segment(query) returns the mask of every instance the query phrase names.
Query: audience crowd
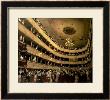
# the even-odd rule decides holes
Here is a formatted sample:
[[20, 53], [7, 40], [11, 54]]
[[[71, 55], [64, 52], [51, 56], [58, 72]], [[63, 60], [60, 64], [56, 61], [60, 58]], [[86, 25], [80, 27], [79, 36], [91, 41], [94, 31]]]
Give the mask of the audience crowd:
[[45, 83], [43, 82], [52, 83], [85, 83], [92, 82], [92, 69], [83, 69], [83, 70], [81, 69], [75, 70], [59, 69], [58, 70], [52, 69], [28, 69], [20, 68], [18, 72], [18, 82], [21, 83], [27, 83], [25, 82], [30, 83], [28, 82], [35, 83]]

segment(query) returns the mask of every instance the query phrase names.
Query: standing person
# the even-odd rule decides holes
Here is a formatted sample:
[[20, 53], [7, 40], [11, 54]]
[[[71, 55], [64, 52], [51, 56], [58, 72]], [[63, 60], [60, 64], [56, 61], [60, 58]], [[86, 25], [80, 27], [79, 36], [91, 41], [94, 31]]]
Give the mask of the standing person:
[[19, 72], [18, 79], [18, 83], [21, 83], [21, 74]]
[[30, 79], [31, 74], [29, 70], [27, 73], [26, 79], [27, 77], [28, 82], [31, 82], [31, 77]]
[[50, 81], [48, 82], [52, 83], [52, 71], [50, 69], [49, 73]]
[[41, 82], [41, 70], [39, 71], [37, 71], [38, 81], [39, 82]]
[[47, 82], [52, 82], [52, 74], [51, 70], [48, 70], [46, 73]]
[[46, 76], [46, 68], [44, 71], [43, 78], [43, 82], [46, 82], [47, 81]]
[[22, 71], [23, 70], [19, 69], [18, 74], [18, 82], [21, 83], [22, 81], [22, 76], [21, 75]]
[[79, 79], [78, 73], [75, 72], [75, 83], [78, 83]]
[[58, 70], [56, 73], [56, 77], [55, 82], [58, 82], [59, 81], [59, 77], [60, 73]]
[[47, 69], [46, 76], [46, 82], [49, 82], [49, 76], [48, 71]]
[[36, 84], [37, 80], [37, 73], [35, 73], [34, 76], [34, 81]]
[[55, 74], [53, 70], [52, 72], [52, 76], [51, 74], [52, 80], [52, 82], [55, 82]]
[[89, 71], [87, 69], [86, 72], [87, 82], [91, 81], [90, 80], [89, 75]]

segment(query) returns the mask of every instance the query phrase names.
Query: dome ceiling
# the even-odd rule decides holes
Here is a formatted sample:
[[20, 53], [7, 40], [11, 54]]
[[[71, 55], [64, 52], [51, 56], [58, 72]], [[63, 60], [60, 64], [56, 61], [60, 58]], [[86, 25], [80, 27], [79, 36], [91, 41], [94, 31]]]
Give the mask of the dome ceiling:
[[38, 18], [38, 19], [41, 23], [47, 32], [48, 33], [48, 37], [49, 35], [52, 39], [54, 41], [60, 46], [64, 48], [73, 49], [78, 48], [76, 49], [84, 47], [87, 44], [88, 38], [90, 31], [90, 25], [91, 27], [90, 23], [91, 19], [89, 18]]

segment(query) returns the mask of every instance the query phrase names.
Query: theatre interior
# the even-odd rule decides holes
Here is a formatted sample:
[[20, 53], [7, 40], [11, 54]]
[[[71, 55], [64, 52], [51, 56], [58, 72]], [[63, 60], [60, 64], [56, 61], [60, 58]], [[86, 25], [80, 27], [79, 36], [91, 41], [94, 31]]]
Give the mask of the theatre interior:
[[92, 48], [93, 50], [92, 41], [92, 35], [93, 31], [92, 26], [92, 18], [18, 18], [18, 83], [92, 83], [93, 78], [92, 75], [93, 71], [92, 60]]

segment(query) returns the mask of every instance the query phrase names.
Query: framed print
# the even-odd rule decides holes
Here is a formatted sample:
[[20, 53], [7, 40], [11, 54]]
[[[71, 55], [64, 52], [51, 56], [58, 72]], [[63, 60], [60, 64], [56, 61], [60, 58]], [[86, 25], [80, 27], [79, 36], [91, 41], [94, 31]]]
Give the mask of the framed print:
[[2, 49], [2, 85], [1, 83], [2, 91], [2, 99], [64, 99], [109, 99], [109, 2], [89, 2], [58, 1], [25, 1], [2, 1], [2, 37], [1, 35]]

